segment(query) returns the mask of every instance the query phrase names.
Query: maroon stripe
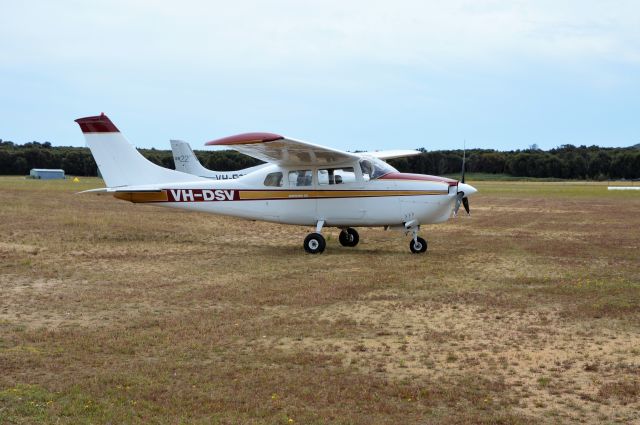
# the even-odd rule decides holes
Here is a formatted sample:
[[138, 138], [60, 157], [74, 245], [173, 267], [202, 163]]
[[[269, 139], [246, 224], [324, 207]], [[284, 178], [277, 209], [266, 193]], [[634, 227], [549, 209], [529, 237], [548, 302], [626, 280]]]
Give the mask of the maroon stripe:
[[[167, 201], [158, 200], [142, 201], [140, 202], [200, 202], [223, 201], [244, 201], [289, 200], [319, 200], [326, 199], [363, 198], [385, 196], [429, 196], [431, 195], [415, 194], [416, 193], [388, 195], [386, 193], [396, 191], [384, 190], [371, 190], [369, 195], [353, 197], [337, 196], [317, 197], [313, 196], [305, 197], [295, 197], [287, 198], [277, 197], [273, 198], [269, 197], [250, 199], [241, 199], [240, 192], [270, 192], [273, 190], [251, 189], [163, 189], [167, 194]], [[308, 190], [299, 189], [301, 190], [282, 190], [288, 192], [308, 192]], [[449, 192], [443, 191], [441, 195], [445, 195]], [[345, 194], [351, 190], [345, 190]], [[357, 192], [362, 192], [358, 189]]]
[[96, 116], [87, 117], [76, 119], [75, 122], [78, 123], [83, 133], [103, 133], [120, 132], [117, 128], [104, 113], [102, 115]]
[[248, 144], [263, 143], [278, 140], [284, 139], [283, 136], [271, 133], [259, 132], [252, 133], [248, 133], [240, 134], [219, 139], [207, 142], [205, 145], [211, 146], [214, 145], [225, 145]]

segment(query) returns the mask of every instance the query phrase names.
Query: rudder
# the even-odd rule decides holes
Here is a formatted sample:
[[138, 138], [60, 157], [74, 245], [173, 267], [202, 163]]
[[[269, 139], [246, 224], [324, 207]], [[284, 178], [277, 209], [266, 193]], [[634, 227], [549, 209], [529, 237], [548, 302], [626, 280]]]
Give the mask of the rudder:
[[80, 127], [85, 137], [87, 145], [90, 149], [105, 182], [108, 187], [117, 187], [135, 185], [144, 185], [205, 180], [196, 176], [186, 174], [159, 166], [146, 159], [122, 134], [105, 114], [81, 118], [74, 120]]

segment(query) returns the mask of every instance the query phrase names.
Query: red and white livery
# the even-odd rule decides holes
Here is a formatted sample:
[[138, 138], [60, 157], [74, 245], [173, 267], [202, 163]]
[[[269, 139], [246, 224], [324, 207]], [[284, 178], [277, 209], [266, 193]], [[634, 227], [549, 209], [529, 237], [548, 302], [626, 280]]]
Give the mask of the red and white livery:
[[418, 151], [388, 151], [364, 153], [351, 153], [300, 141], [271, 133], [247, 133], [207, 142], [207, 146], [224, 146], [269, 163], [235, 180], [215, 180], [160, 167], [145, 159], [123, 136], [105, 114], [76, 119], [106, 183], [106, 188], [87, 191], [110, 193], [122, 200], [286, 224], [314, 226], [315, 230], [305, 238], [304, 247], [308, 253], [324, 252], [326, 242], [321, 232], [324, 227], [336, 227], [342, 229], [339, 240], [343, 246], [356, 246], [360, 238], [354, 227], [381, 227], [398, 230], [411, 235], [410, 248], [413, 253], [426, 252], [427, 242], [417, 235], [421, 225], [444, 222], [463, 204], [468, 213], [468, 197], [477, 191], [472, 186], [456, 180], [428, 175], [401, 173], [382, 160], [397, 157], [413, 155]]

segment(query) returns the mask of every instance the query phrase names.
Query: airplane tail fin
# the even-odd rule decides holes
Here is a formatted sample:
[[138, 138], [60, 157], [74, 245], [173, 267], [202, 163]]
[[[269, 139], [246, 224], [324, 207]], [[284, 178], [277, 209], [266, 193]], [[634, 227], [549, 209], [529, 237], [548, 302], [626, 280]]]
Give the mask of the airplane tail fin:
[[182, 172], [198, 176], [206, 177], [211, 175], [215, 175], [217, 172], [208, 169], [203, 166], [202, 165], [187, 142], [179, 140], [170, 140], [176, 170]]
[[234, 179], [253, 172], [267, 165], [263, 164], [256, 166], [234, 171], [218, 171], [207, 169], [201, 164], [188, 143], [180, 140], [170, 140], [176, 168], [177, 171], [190, 174], [201, 177], [213, 179]]
[[106, 115], [102, 115], [82, 118], [75, 120], [79, 125], [85, 137], [86, 142], [108, 187], [115, 187], [137, 185], [146, 185], [204, 180], [198, 177], [161, 167], [147, 160], [138, 151], [122, 134]]

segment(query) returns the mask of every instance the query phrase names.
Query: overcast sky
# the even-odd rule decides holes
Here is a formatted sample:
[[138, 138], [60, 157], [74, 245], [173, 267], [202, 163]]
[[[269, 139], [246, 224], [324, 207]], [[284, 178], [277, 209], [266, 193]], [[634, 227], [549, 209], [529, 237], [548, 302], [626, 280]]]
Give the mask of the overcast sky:
[[84, 146], [84, 139], [73, 119], [105, 112], [132, 143], [139, 147], [170, 148], [169, 138], [182, 138], [200, 150], [206, 141], [240, 132], [267, 131], [341, 149], [427, 148], [432, 149], [460, 148], [466, 138], [468, 147], [507, 149], [525, 148], [534, 143], [547, 150], [565, 143], [625, 147], [640, 142], [640, 1], [634, 0], [593, 1], [589, 0], [415, 0], [215, 1], [183, 0], [101, 0], [16, 1], [0, 0], [0, 138], [18, 143], [50, 141], [54, 145]]

